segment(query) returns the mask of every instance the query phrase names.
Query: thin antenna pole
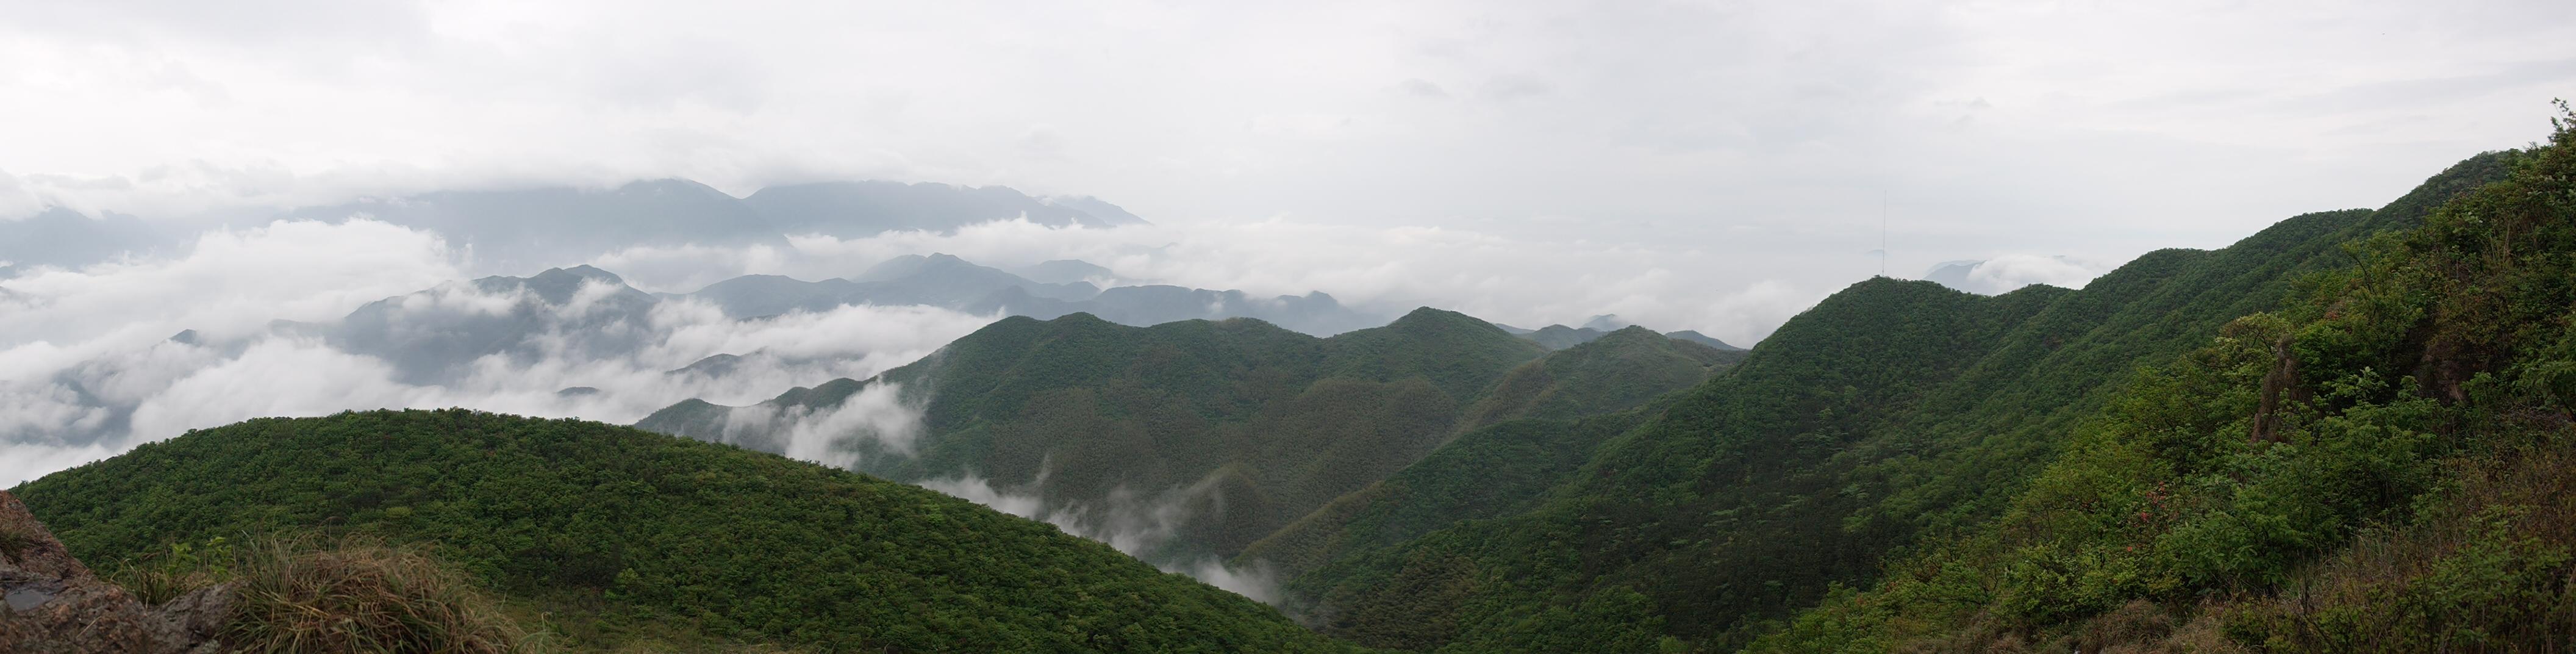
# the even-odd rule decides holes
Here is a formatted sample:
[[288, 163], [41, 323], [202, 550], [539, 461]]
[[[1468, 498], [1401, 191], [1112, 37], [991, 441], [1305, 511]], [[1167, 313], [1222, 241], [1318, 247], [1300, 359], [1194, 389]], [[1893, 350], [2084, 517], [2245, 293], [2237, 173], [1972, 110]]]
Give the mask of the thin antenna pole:
[[1890, 254], [1887, 249], [1888, 245], [1888, 208], [1887, 191], [1882, 188], [1882, 246], [1880, 250], [1882, 262], [1880, 276], [1884, 277], [1887, 275], [1886, 268]]

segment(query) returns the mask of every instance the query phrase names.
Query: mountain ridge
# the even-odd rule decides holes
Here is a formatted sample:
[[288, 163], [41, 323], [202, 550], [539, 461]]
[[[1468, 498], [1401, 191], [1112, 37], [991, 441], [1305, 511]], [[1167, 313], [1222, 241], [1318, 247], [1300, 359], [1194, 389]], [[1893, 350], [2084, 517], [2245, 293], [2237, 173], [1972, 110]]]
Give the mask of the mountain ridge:
[[190, 543], [279, 529], [370, 532], [401, 540], [433, 542], [477, 577], [516, 597], [548, 606], [598, 640], [579, 644], [605, 651], [633, 639], [639, 625], [673, 626], [691, 638], [748, 638], [833, 650], [1042, 649], [1216, 651], [1347, 651], [1248, 599], [1153, 569], [1101, 545], [931, 491], [767, 455], [595, 423], [446, 410], [350, 412], [324, 418], [262, 419], [196, 432], [23, 484], [16, 493], [84, 560], [112, 561]]
[[[2049, 435], [2100, 404], [2134, 364], [2180, 353], [2224, 322], [2282, 301], [2300, 276], [2336, 265], [2340, 244], [2420, 219], [2415, 198], [2500, 172], [2493, 155], [2453, 165], [2383, 211], [2332, 212], [2294, 217], [2222, 250], [2153, 252], [2078, 291], [2038, 286], [1985, 298], [1922, 282], [1875, 279], [1857, 283], [1789, 321], [1730, 370], [1694, 388], [1625, 434], [1602, 440], [1595, 455], [1521, 513], [1432, 530], [1401, 544], [1322, 564], [1287, 581], [1291, 605], [1323, 617], [1324, 630], [1377, 647], [1563, 650], [1573, 643], [1742, 645], [1772, 618], [1822, 598], [1829, 582], [1866, 581], [1881, 556], [1919, 538], [1937, 538], [1989, 517], [2053, 450]], [[1513, 621], [1512, 616], [1572, 602], [1582, 610], [1545, 621]], [[1424, 588], [1464, 589], [1432, 600], [1407, 599]], [[1385, 512], [1364, 501], [1342, 513]]]

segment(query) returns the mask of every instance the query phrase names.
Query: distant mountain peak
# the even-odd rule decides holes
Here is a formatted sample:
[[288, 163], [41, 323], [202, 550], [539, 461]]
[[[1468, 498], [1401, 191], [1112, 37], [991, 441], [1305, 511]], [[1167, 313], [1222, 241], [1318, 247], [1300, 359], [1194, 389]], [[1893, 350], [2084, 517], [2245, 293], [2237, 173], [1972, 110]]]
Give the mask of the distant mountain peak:
[[1117, 205], [1109, 203], [1092, 196], [1049, 196], [1041, 200], [1049, 205], [1063, 207], [1079, 211], [1109, 226], [1150, 224], [1145, 220]]
[[1076, 312], [1066, 314], [1050, 320], [1041, 321], [1048, 324], [1061, 326], [1080, 327], [1114, 326], [1115, 324], [1090, 313], [1086, 312]]
[[1683, 330], [1667, 333], [1666, 336], [1674, 339], [1692, 342], [1722, 350], [1741, 351], [1747, 349], [1726, 343], [1716, 338], [1707, 336], [1694, 330]]
[[1471, 325], [1499, 330], [1487, 322], [1461, 313], [1424, 306], [1416, 309], [1390, 323], [1390, 327], [1413, 327], [1447, 325]]
[[622, 278], [610, 272], [587, 265], [579, 265], [568, 268], [551, 268], [526, 279], [525, 284], [543, 290], [550, 290], [555, 287], [569, 285], [573, 288], [586, 281], [595, 281], [612, 284], [624, 285]]
[[1111, 269], [1078, 259], [1058, 259], [1012, 269], [1009, 271], [1031, 280], [1043, 283], [1106, 282], [1110, 286], [1134, 285], [1146, 281], [1122, 277]]
[[1145, 222], [1113, 204], [1088, 197], [1032, 197], [1005, 186], [968, 187], [934, 183], [907, 183], [884, 181], [844, 181], [785, 185], [763, 188], [742, 200], [761, 216], [791, 233], [820, 233], [846, 238], [863, 237], [886, 231], [911, 230], [951, 233], [964, 226], [995, 221], [1022, 220], [1050, 227], [1106, 227]]
[[1664, 334], [1640, 325], [1630, 325], [1610, 330], [1602, 337], [1607, 338], [1615, 336], [1626, 338], [1635, 338], [1649, 336], [1660, 338], [1667, 338]]
[[1614, 314], [1601, 314], [1590, 317], [1580, 328], [1608, 332], [1633, 325], [1634, 324]]
[[730, 195], [697, 181], [680, 178], [659, 178], [661, 179], [638, 180], [632, 181], [618, 187], [614, 192], [626, 194], [670, 194], [679, 193], [722, 196], [728, 199], [732, 199]]

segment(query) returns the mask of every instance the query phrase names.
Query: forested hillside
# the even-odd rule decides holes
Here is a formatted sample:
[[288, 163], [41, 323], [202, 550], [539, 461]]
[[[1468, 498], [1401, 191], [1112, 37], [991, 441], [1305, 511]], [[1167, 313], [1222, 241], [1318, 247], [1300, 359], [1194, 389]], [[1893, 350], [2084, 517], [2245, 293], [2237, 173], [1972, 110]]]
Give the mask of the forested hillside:
[[1138, 329], [1078, 314], [1053, 320], [1006, 319], [958, 341], [928, 359], [866, 381], [842, 380], [790, 392], [762, 405], [736, 408], [685, 402], [638, 423], [647, 429], [785, 452], [798, 426], [855, 406], [872, 387], [895, 393], [922, 412], [917, 438], [854, 438], [839, 441], [861, 470], [903, 481], [952, 484], [964, 479], [1039, 502], [1043, 512], [1158, 561], [1233, 556], [1245, 546], [1333, 499], [1384, 478], [1474, 427], [1524, 415], [1564, 418], [1625, 409], [1706, 378], [1737, 356], [1641, 329], [1553, 354], [1473, 317], [1423, 308], [1387, 326], [1318, 339], [1253, 320], [1185, 321]]
[[1754, 648], [1760, 651], [2094, 651], [2113, 646], [2138, 651], [2568, 651], [2576, 637], [2576, 457], [2569, 454], [2576, 403], [2576, 145], [2576, 122], [2563, 122], [2547, 146], [2506, 159], [2511, 178], [2453, 199], [2417, 226], [2350, 244], [2351, 265], [2302, 278], [2284, 307], [2236, 318], [2186, 352], [2144, 368], [2072, 432], [2063, 454], [2016, 494], [1997, 520], [1893, 563], [1887, 578], [1863, 592], [1841, 592]]
[[[2165, 361], [2203, 345], [2238, 316], [2285, 307], [2301, 279], [2355, 262], [2345, 245], [2383, 230], [2415, 226], [2442, 200], [2501, 176], [2514, 155], [2500, 152], [2466, 160], [2381, 210], [2308, 214], [2273, 226], [2224, 250], [2153, 252], [2075, 291], [2037, 286], [1989, 298], [1925, 283], [1878, 279], [1855, 285], [1787, 323], [1733, 368], [1616, 435], [1523, 435], [1524, 442], [1599, 443], [1580, 465], [1552, 477], [1528, 507], [1489, 519], [1458, 522], [1390, 546], [1351, 548], [1289, 580], [1292, 601], [1318, 619], [1320, 629], [1374, 646], [1452, 651], [1728, 650], [1745, 644], [1797, 610], [1827, 598], [1835, 584], [1868, 583], [1888, 556], [1977, 531], [2004, 512], [2075, 431], [2117, 398], [2140, 364]], [[1414, 497], [1380, 488], [1346, 497], [1282, 535], [1278, 546], [1308, 552], [1318, 543], [1383, 542], [1375, 522], [1344, 516], [1401, 514]], [[1438, 488], [1469, 485], [1476, 470], [1434, 457], [1395, 478], [1425, 478]], [[1331, 533], [1334, 523], [1368, 530], [1358, 537]]]
[[367, 533], [403, 543], [425, 543], [473, 577], [546, 614], [537, 626], [561, 628], [578, 648], [656, 648], [751, 640], [822, 651], [1336, 651], [1345, 649], [1251, 600], [1155, 569], [1102, 545], [936, 492], [770, 455], [583, 421], [530, 419], [459, 410], [346, 413], [324, 418], [259, 420], [199, 431], [13, 488], [77, 556], [101, 567], [221, 536], [235, 542], [279, 532]]

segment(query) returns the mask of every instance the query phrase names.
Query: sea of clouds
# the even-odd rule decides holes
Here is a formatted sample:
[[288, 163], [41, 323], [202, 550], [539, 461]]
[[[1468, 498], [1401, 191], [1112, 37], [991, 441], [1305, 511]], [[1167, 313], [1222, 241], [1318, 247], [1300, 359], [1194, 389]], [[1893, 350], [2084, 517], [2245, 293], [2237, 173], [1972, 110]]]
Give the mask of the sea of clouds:
[[[122, 452], [136, 445], [255, 417], [324, 415], [348, 410], [452, 407], [628, 424], [685, 398], [740, 406], [836, 378], [864, 379], [922, 357], [1000, 317], [925, 306], [854, 306], [752, 319], [730, 319], [709, 302], [663, 294], [639, 312], [615, 300], [634, 293], [613, 283], [591, 282], [560, 303], [524, 289], [488, 289], [467, 281], [488, 274], [530, 275], [539, 271], [490, 269], [437, 234], [357, 217], [337, 222], [293, 221], [208, 229], [167, 252], [70, 268], [34, 267], [0, 273], [0, 488]], [[1452, 228], [1337, 225], [1275, 220], [1089, 228], [997, 221], [948, 232], [892, 232], [866, 238], [791, 236], [786, 245], [639, 247], [599, 253], [579, 262], [618, 274], [636, 290], [677, 295], [742, 274], [778, 274], [808, 280], [852, 276], [893, 257], [939, 252], [1002, 268], [1077, 258], [1107, 267], [1115, 277], [1279, 296], [1322, 290], [1359, 309], [1395, 316], [1415, 306], [1436, 306], [1527, 327], [1610, 313], [1663, 330], [1694, 329], [1746, 346], [1837, 288], [1764, 276], [1762, 261], [1715, 257], [1688, 247], [1529, 239]], [[1095, 505], [1063, 503], [968, 475], [922, 484], [1009, 513], [1043, 521], [1258, 600], [1277, 598], [1267, 572], [1167, 553], [1195, 502], [1223, 501], [1207, 488], [1152, 489]], [[791, 415], [736, 411], [746, 430], [784, 436], [763, 448], [830, 465], [854, 468], [859, 438], [899, 455], [920, 434], [922, 401], [889, 384], [874, 384], [838, 407]], [[428, 378], [378, 354], [355, 352], [332, 337], [351, 313], [378, 301], [388, 330], [428, 332], [493, 316], [522, 320], [528, 336], [515, 348], [471, 358]], [[2004, 290], [2034, 281], [2078, 286], [2099, 268], [2045, 257], [2004, 257], [1977, 271], [1977, 284]], [[716, 374], [678, 371], [718, 353], [742, 357]]]
[[[914, 360], [994, 319], [930, 306], [861, 306], [748, 320], [729, 319], [708, 302], [664, 298], [643, 314], [599, 323], [595, 298], [609, 288], [585, 289], [570, 302], [552, 305], [525, 292], [487, 293], [455, 281], [465, 277], [466, 260], [435, 235], [362, 219], [336, 224], [292, 222], [206, 232], [181, 254], [160, 259], [115, 261], [71, 270], [39, 268], [0, 282], [0, 487], [185, 432], [263, 416], [310, 416], [355, 409], [459, 406], [500, 412], [628, 423], [685, 398], [748, 403], [791, 387], [842, 377], [863, 378]], [[536, 319], [528, 352], [487, 355], [464, 363], [461, 375], [428, 383], [408, 379], [385, 359], [346, 351], [324, 337], [338, 320], [370, 302], [397, 297], [395, 324], [434, 324], [437, 318], [528, 309]], [[722, 375], [672, 373], [716, 353], [743, 357]]]

